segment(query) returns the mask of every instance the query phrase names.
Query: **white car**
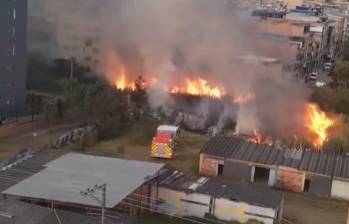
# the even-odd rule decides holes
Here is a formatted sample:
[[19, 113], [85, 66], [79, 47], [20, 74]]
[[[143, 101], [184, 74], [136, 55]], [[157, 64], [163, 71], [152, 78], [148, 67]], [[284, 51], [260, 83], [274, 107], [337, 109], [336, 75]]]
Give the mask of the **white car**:
[[318, 76], [318, 73], [316, 72], [312, 72], [309, 77], [310, 80], [317, 80]]
[[330, 70], [332, 67], [332, 63], [325, 63], [324, 66], [325, 71], [326, 70]]
[[326, 85], [326, 83], [324, 82], [316, 81], [315, 86], [318, 87], [325, 87]]

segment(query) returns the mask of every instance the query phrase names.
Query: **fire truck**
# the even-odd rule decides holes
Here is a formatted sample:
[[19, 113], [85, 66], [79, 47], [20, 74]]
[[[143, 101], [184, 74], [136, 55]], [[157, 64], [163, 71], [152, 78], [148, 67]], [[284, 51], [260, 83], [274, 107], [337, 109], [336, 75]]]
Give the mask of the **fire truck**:
[[162, 125], [157, 128], [157, 130], [156, 134], [154, 137], [152, 141], [151, 150], [151, 157], [158, 158], [172, 159], [175, 155], [175, 151], [177, 147], [178, 143], [179, 127], [175, 126], [166, 125]]

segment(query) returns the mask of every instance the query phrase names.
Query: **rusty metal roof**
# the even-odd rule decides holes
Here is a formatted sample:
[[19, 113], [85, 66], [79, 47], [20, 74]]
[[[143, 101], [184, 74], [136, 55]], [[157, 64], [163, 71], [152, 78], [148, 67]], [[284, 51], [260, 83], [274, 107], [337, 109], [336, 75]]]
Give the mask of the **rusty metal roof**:
[[202, 148], [201, 153], [207, 154], [213, 156], [228, 159], [238, 160], [272, 166], [283, 166], [293, 168], [298, 170], [321, 175], [332, 176], [340, 178], [349, 179], [349, 156], [342, 154], [320, 152], [316, 152], [308, 149], [306, 150], [299, 150], [287, 148], [283, 148], [275, 147], [263, 144], [259, 144], [253, 143], [241, 138], [235, 137], [226, 137], [218, 136], [210, 139]]

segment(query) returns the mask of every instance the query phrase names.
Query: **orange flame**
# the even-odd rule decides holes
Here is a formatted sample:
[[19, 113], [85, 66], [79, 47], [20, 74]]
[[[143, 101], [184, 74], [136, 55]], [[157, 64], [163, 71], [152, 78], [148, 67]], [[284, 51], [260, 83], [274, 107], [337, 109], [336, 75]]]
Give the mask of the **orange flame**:
[[135, 89], [135, 87], [134, 83], [129, 82], [126, 78], [126, 76], [124, 68], [121, 68], [121, 72], [120, 73], [122, 74], [117, 75], [117, 80], [115, 82], [116, 88], [120, 90], [130, 89], [133, 90]]
[[310, 132], [312, 136], [312, 144], [318, 149], [322, 148], [321, 147], [328, 138], [328, 130], [334, 123], [332, 119], [316, 105], [314, 104], [308, 104], [306, 108], [307, 112], [306, 125]]
[[266, 144], [271, 146], [272, 144], [273, 146], [273, 142], [272, 139], [265, 137], [259, 132], [256, 129], [255, 131], [254, 129], [253, 134], [248, 140], [253, 143], [258, 144]]
[[233, 102], [236, 103], [241, 104], [249, 101], [255, 99], [255, 95], [253, 94], [249, 94], [245, 95], [239, 96], [233, 98]]
[[187, 78], [184, 86], [180, 87], [176, 86], [169, 89], [169, 92], [174, 93], [182, 93], [190, 95], [205, 96], [207, 96], [217, 98], [221, 98], [225, 93], [225, 92], [224, 88], [216, 86], [211, 86], [209, 85], [207, 80], [199, 78], [195, 80], [192, 80]]

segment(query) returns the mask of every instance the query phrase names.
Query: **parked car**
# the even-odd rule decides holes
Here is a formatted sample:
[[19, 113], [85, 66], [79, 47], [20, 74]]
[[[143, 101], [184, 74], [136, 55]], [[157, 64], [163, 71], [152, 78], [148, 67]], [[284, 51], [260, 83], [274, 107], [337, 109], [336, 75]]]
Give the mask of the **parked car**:
[[315, 86], [318, 87], [325, 87], [326, 85], [326, 83], [324, 82], [316, 81]]
[[318, 73], [316, 72], [312, 72], [309, 77], [310, 80], [317, 80], [318, 76]]
[[332, 67], [333, 64], [328, 62], [329, 63], [325, 63], [324, 65], [324, 69], [327, 71], [329, 71]]

